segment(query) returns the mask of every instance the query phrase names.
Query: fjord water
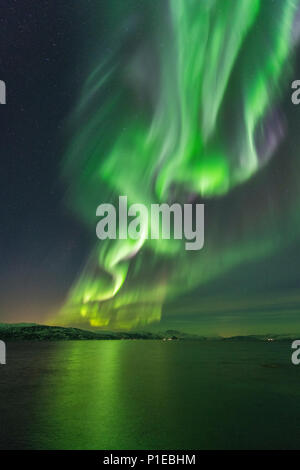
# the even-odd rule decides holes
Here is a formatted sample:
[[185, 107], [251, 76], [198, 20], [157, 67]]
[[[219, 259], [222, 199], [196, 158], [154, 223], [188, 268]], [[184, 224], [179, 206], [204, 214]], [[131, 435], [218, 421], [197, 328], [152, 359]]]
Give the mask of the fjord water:
[[7, 344], [7, 365], [0, 367], [0, 449], [235, 449], [295, 449], [300, 447], [300, 366], [291, 365], [291, 343], [230, 342], [206, 341], [201, 342], [153, 341], [73, 341], [71, 342], [39, 343], [27, 342]]

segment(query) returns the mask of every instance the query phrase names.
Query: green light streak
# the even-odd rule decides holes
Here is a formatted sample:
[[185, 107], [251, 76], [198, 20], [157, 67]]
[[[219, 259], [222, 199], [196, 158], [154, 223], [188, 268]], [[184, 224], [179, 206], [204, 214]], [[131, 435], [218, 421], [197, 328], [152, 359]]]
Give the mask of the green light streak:
[[[159, 84], [156, 96], [151, 105], [141, 104], [134, 95], [129, 96], [128, 85], [124, 77], [124, 70], [131, 67], [138, 72], [143, 70], [143, 62], [134, 65], [131, 56], [124, 66], [117, 52], [93, 71], [87, 81], [74, 116], [77, 126], [77, 131], [65, 160], [64, 175], [69, 184], [69, 198], [73, 210], [92, 232], [96, 228], [95, 209], [102, 202], [116, 202], [119, 195], [128, 195], [128, 203], [149, 204], [174, 200], [185, 202], [187, 193], [209, 198], [222, 196], [251, 177], [266, 161], [258, 156], [255, 141], [256, 132], [268, 111], [280, 100], [280, 83], [290, 73], [286, 63], [292, 50], [291, 32], [298, 2], [283, 0], [271, 5], [257, 0], [170, 0], [167, 19], [163, 16], [154, 24], [152, 51], [157, 57]], [[191, 256], [178, 241], [146, 240], [144, 235], [137, 241], [125, 240], [107, 241], [96, 244], [84, 271], [74, 286], [60, 318], [60, 322], [89, 321], [91, 325], [112, 328], [129, 328], [147, 325], [160, 319], [163, 302], [212, 278], [240, 263], [263, 256], [278, 247], [278, 241], [267, 238], [264, 221], [260, 221], [253, 231], [231, 243], [208, 234], [204, 250]], [[216, 233], [221, 232], [220, 221], [216, 220], [215, 227]], [[266, 26], [267, 17], [271, 25]]]

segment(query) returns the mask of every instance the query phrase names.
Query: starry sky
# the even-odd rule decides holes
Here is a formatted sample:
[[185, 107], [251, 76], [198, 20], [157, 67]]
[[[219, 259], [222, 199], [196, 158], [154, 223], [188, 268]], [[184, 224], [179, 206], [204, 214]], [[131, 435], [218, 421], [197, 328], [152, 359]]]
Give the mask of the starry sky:
[[11, 0], [0, 3], [0, 59], [1, 79], [7, 83], [7, 105], [0, 107], [1, 137], [1, 225], [0, 234], [1, 266], [0, 270], [1, 282], [1, 317], [7, 321], [41, 320], [61, 303], [85, 255], [87, 236], [75, 219], [66, 211], [62, 202], [64, 190], [59, 180], [59, 167], [65, 139], [64, 122], [70, 110], [82, 77], [77, 42], [87, 24], [79, 21], [71, 1], [58, 2], [38, 1], [21, 2]]
[[[219, 31], [223, 42], [230, 45], [227, 65], [220, 65], [223, 49], [220, 45], [202, 52], [207, 65], [204, 73], [191, 45], [205, 34], [205, 24], [199, 24], [199, 11], [185, 10], [184, 4], [167, 12], [156, 0], [151, 8], [137, 0], [107, 2], [94, 0], [53, 2], [29, 0], [25, 3], [7, 0], [0, 7], [0, 78], [7, 84], [7, 105], [0, 107], [1, 140], [0, 321], [52, 322], [84, 327], [178, 329], [209, 334], [300, 333], [299, 311], [300, 307], [300, 237], [297, 207], [300, 200], [297, 180], [300, 112], [290, 101], [290, 83], [300, 75], [300, 55], [297, 43], [289, 47], [287, 37], [297, 25], [297, 11], [291, 13], [281, 0], [270, 25], [263, 29], [269, 16], [267, 8], [241, 1], [243, 8], [234, 19], [225, 7], [208, 37]], [[195, 200], [206, 203], [207, 250], [191, 260], [175, 246], [143, 246], [137, 251], [133, 246], [97, 247], [95, 234], [95, 209], [99, 203], [114, 199], [116, 194], [128, 194], [132, 202], [155, 202], [176, 199], [185, 200], [188, 188]], [[254, 123], [258, 153], [245, 161], [242, 172], [237, 170], [240, 156], [249, 153], [247, 137]], [[188, 142], [172, 142], [181, 118], [187, 125]], [[170, 18], [183, 59], [174, 65], [173, 44], [169, 29]], [[157, 167], [158, 149], [171, 142], [172, 155], [165, 158], [162, 169]], [[245, 42], [235, 44], [230, 35], [229, 23]], [[169, 86], [175, 66], [181, 83]], [[256, 96], [255, 76], [263, 77], [264, 82]], [[201, 140], [195, 125], [200, 111], [202, 117]], [[217, 70], [219, 92], [209, 86]], [[206, 92], [196, 100], [198, 81]], [[243, 112], [247, 116], [245, 129], [238, 126]], [[148, 146], [150, 130], [156, 153]], [[187, 105], [188, 116], [177, 113]], [[268, 59], [272, 65], [272, 76], [268, 76]], [[264, 119], [256, 111], [262, 108]], [[129, 147], [131, 152], [120, 160]], [[198, 165], [198, 154], [204, 155]], [[179, 102], [174, 108], [174, 95]], [[103, 86], [102, 76], [108, 77]], [[184, 146], [183, 155], [177, 150]]]

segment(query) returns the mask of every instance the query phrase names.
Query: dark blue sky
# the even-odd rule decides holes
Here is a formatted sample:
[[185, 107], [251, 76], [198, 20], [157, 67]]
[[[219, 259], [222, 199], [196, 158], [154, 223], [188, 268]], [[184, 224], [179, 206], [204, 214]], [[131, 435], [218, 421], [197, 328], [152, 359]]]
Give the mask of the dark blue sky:
[[0, 153], [1, 164], [0, 183], [1, 216], [0, 237], [0, 315], [6, 319], [14, 320], [27, 317], [41, 318], [61, 301], [80, 267], [88, 247], [87, 238], [79, 223], [66, 211], [62, 202], [64, 190], [60, 180], [60, 163], [66, 140], [65, 120], [71, 109], [83, 77], [80, 65], [83, 61], [78, 45], [83, 32], [88, 26], [83, 17], [81, 21], [72, 1], [57, 2], [41, 0], [24, 2], [8, 0], [0, 5], [0, 78], [7, 83], [7, 105], [0, 107], [0, 122], [1, 130]]

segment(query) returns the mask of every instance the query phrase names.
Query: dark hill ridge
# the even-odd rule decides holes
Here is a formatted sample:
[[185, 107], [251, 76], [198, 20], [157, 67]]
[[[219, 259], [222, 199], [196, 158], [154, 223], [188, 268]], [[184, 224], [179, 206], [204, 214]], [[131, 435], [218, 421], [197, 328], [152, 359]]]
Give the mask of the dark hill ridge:
[[25, 325], [23, 324], [0, 324], [0, 339], [8, 341], [27, 340], [46, 341], [69, 340], [106, 340], [129, 339], [163, 339], [159, 336], [151, 333], [130, 333], [96, 332], [69, 327], [50, 326], [34, 324]]
[[266, 342], [281, 341], [285, 340], [290, 341], [297, 338], [287, 335], [283, 336], [275, 335], [262, 335], [236, 336], [224, 338], [220, 337], [214, 337], [208, 338], [194, 334], [185, 333], [175, 330], [168, 330], [164, 332], [152, 333], [154, 332], [118, 332], [94, 331], [84, 330], [77, 328], [41, 325], [32, 323], [27, 323], [12, 324], [0, 323], [0, 340], [7, 341], [22, 341], [27, 340], [34, 341], [89, 340], [162, 340], [166, 341], [177, 340], [202, 341], [210, 340], [231, 342], [242, 341], [262, 341]]
[[192, 339], [198, 339], [201, 338], [194, 335], [187, 335], [183, 333], [172, 331], [162, 333], [142, 332], [111, 332], [103, 331], [99, 332], [79, 329], [80, 328], [52, 326], [33, 324], [0, 324], [0, 339], [7, 341], [29, 340], [42, 341], [75, 340], [136, 340], [140, 339], [147, 340], [167, 340]]
[[111, 332], [103, 331], [99, 332], [79, 329], [80, 328], [52, 326], [33, 324], [26, 324], [22, 323], [18, 324], [0, 324], [0, 339], [7, 341], [17, 341], [21, 340], [42, 341], [75, 340], [142, 340], [163, 340], [167, 341], [174, 340], [205, 340], [206, 338], [191, 334], [191, 335], [174, 330], [170, 330], [163, 332], [156, 333], [150, 332]]

